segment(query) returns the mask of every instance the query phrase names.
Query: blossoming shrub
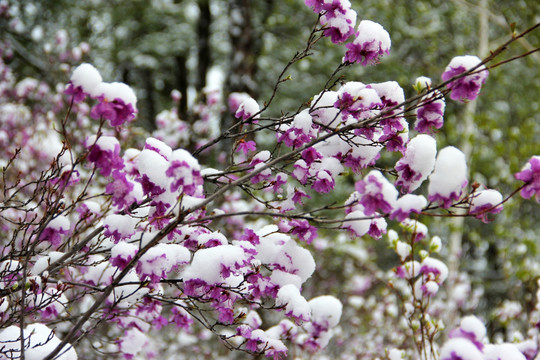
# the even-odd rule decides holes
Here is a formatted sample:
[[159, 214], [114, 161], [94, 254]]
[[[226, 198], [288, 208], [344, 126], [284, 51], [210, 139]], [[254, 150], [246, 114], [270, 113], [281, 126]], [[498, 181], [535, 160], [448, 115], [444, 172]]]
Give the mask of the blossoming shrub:
[[[459, 359], [531, 359], [538, 351], [538, 343], [489, 343], [484, 323], [474, 315], [464, 317], [445, 342], [436, 340], [444, 328], [439, 292], [452, 274], [440, 253], [445, 242], [429, 233], [423, 217], [452, 215], [461, 208], [461, 215], [489, 221], [488, 213], [499, 214], [506, 199], [498, 190], [468, 186], [467, 161], [463, 152], [451, 145], [438, 150], [434, 132], [443, 126], [445, 95], [456, 101], [475, 100], [489, 73], [478, 57], [466, 56], [454, 58], [441, 76], [447, 88], [434, 86], [428, 78], [417, 79], [418, 96], [407, 100], [403, 88], [395, 81], [368, 84], [346, 80], [337, 88], [324, 88], [296, 112], [277, 118], [264, 117], [267, 107], [246, 94], [232, 94], [228, 104], [238, 123], [213, 139], [208, 129], [209, 113], [217, 103], [212, 97], [200, 109], [201, 119], [192, 128], [200, 137], [193, 152], [177, 146], [189, 140], [184, 133], [176, 137], [167, 132], [188, 128], [173, 110], [158, 114], [158, 130], [135, 147], [127, 148], [124, 141], [137, 114], [135, 91], [127, 84], [104, 82], [98, 69], [85, 62], [74, 68], [65, 90], [56, 95], [34, 80], [15, 84], [5, 62], [1, 62], [3, 88], [19, 88], [18, 97], [41, 96], [40, 100], [54, 104], [48, 116], [7, 96], [0, 105], [5, 145], [0, 153], [3, 169], [0, 215], [2, 220], [0, 276], [0, 353], [2, 358], [59, 359], [122, 357], [127, 359], [159, 357], [184, 345], [205, 355], [197, 345], [210, 336], [219, 338], [226, 348], [279, 359], [293, 353], [312, 355], [327, 348], [334, 337], [341, 347], [353, 346], [340, 337], [340, 320], [350, 308], [365, 308], [375, 322], [388, 315], [401, 319], [394, 333], [386, 335], [395, 343], [406, 334], [412, 341], [402, 340], [402, 348], [368, 349], [386, 358]], [[338, 299], [335, 294], [317, 293], [308, 283], [325, 271], [317, 268], [318, 252], [330, 246], [325, 240], [328, 224], [337, 233], [335, 245], [350, 237], [372, 241], [384, 237], [395, 255], [390, 271], [371, 269], [386, 286], [378, 299], [369, 296], [372, 280], [355, 273], [346, 299]], [[344, 46], [342, 67], [375, 65], [390, 51], [390, 36], [379, 23], [363, 19], [354, 33], [357, 15], [347, 0], [305, 0], [320, 17], [314, 31], [340, 45], [354, 34], [356, 38]], [[534, 155], [515, 177], [525, 183], [518, 189], [523, 197], [539, 199], [540, 158]], [[223, 166], [215, 170], [198, 161], [229, 136], [235, 141], [231, 149], [217, 156]], [[347, 173], [355, 180], [340, 205], [324, 197], [335, 192]], [[269, 133], [276, 142], [266, 150], [247, 136], [251, 133]], [[398, 160], [389, 166], [377, 163], [382, 154], [394, 153]], [[39, 130], [26, 128], [33, 115], [39, 121]], [[363, 261], [368, 255], [358, 248], [351, 254]], [[46, 152], [38, 146], [44, 138], [52, 142]], [[417, 117], [414, 130], [409, 129], [408, 115]], [[462, 301], [468, 290], [455, 291]], [[539, 333], [533, 328], [530, 332], [531, 340]], [[61, 108], [69, 114], [61, 118]], [[318, 198], [322, 204], [307, 201]]]

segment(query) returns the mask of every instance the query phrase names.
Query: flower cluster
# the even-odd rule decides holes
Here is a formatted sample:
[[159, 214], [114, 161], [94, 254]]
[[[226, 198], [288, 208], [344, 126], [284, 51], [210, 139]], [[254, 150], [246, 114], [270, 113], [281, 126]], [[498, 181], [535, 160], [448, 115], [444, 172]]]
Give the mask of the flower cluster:
[[346, 45], [347, 49], [348, 49], [344, 57], [344, 62], [357, 63], [361, 64], [363, 66], [376, 64], [384, 54], [389, 54], [391, 43], [390, 37], [387, 31], [379, 24], [369, 20], [362, 20], [359, 25], [353, 42]]
[[450, 97], [454, 100], [460, 101], [475, 100], [487, 78], [489, 73], [484, 65], [480, 65], [482, 61], [478, 57], [470, 55], [454, 57], [446, 68], [441, 77], [443, 81], [448, 81], [453, 78], [468, 71], [471, 71], [471, 73], [452, 81], [447, 84], [447, 88], [451, 90]]
[[521, 192], [521, 196], [528, 199], [535, 195], [536, 201], [540, 202], [540, 156], [532, 156], [529, 160], [525, 166], [523, 167], [521, 171], [515, 174], [515, 178], [522, 181], [526, 183]]
[[330, 37], [332, 42], [337, 43], [344, 43], [354, 32], [354, 28], [357, 18], [357, 12], [351, 9], [351, 4], [349, 0], [305, 0], [306, 5], [313, 8], [313, 11], [320, 14], [320, 22], [324, 27], [323, 36]]
[[66, 94], [72, 95], [74, 102], [83, 102], [87, 95], [99, 101], [92, 109], [90, 113], [93, 118], [98, 119], [102, 118], [109, 121], [110, 126], [115, 127], [121, 126], [134, 120], [137, 112], [136, 104], [137, 100], [135, 93], [129, 86], [123, 83], [115, 82], [111, 83], [103, 82], [102, 78], [98, 70], [92, 65], [87, 63], [83, 63], [76, 68], [73, 72], [70, 82], [65, 91]]

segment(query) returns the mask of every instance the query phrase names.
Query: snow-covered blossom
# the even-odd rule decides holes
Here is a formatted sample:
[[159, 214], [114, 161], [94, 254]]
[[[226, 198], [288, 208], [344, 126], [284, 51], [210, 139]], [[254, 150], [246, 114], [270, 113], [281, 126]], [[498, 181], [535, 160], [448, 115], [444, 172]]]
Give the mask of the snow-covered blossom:
[[165, 173], [168, 177], [172, 179], [172, 183], [169, 191], [174, 192], [178, 191], [186, 193], [188, 195], [193, 196], [199, 193], [199, 187], [204, 183], [200, 171], [200, 166], [197, 160], [190, 153], [183, 149], [178, 149], [172, 152], [169, 166]]
[[87, 95], [93, 96], [97, 88], [102, 82], [102, 78], [98, 70], [93, 65], [86, 63], [84, 63], [75, 68], [70, 79], [70, 83], [66, 89], [65, 93], [73, 96], [74, 102], [82, 102]]
[[489, 344], [485, 346], [484, 353], [484, 360], [527, 360], [526, 356], [517, 348], [515, 344], [507, 343], [500, 344]]
[[307, 6], [312, 7], [314, 12], [321, 14], [320, 22], [324, 27], [323, 35], [331, 38], [331, 41], [335, 43], [341, 43], [347, 40], [354, 32], [354, 27], [356, 23], [357, 13], [351, 9], [351, 4], [349, 0], [306, 0], [305, 3]]
[[232, 92], [229, 96], [227, 100], [229, 110], [232, 114], [236, 113], [240, 105], [246, 100], [250, 98], [249, 94], [245, 93], [237, 92]]
[[289, 221], [289, 225], [291, 228], [291, 233], [298, 236], [302, 240], [309, 244], [317, 237], [317, 230], [314, 226], [310, 225], [307, 220], [299, 219], [293, 219]]
[[389, 54], [391, 43], [390, 37], [387, 31], [379, 24], [369, 20], [362, 20], [357, 29], [355, 41], [346, 45], [347, 49], [344, 59], [344, 61], [354, 63], [359, 63], [363, 66], [376, 64], [384, 54]]
[[361, 119], [363, 114], [367, 111], [378, 108], [383, 105], [375, 89], [371, 88], [360, 82], [352, 81], [343, 84], [337, 92], [337, 99], [334, 106], [342, 111], [342, 117], [345, 118], [350, 115], [357, 119]]
[[259, 118], [258, 114], [260, 110], [258, 103], [253, 98], [249, 97], [242, 102], [239, 106], [234, 116], [239, 119], [246, 120], [253, 117], [254, 123]]
[[137, 99], [133, 89], [126, 84], [118, 82], [110, 83], [102, 82], [95, 90], [95, 96], [100, 101], [91, 110], [90, 114], [93, 118], [98, 119], [102, 118], [107, 119], [111, 127], [117, 127], [122, 125], [135, 119], [137, 111], [136, 105]]
[[311, 317], [311, 309], [306, 299], [301, 295], [299, 290], [296, 286], [292, 284], [288, 284], [280, 288], [277, 295], [276, 306], [285, 306], [285, 314], [290, 317], [294, 318], [297, 323], [304, 321], [309, 321]]
[[110, 261], [112, 265], [117, 267], [122, 270], [126, 267], [126, 266], [133, 258], [138, 251], [138, 247], [136, 245], [128, 243], [124, 241], [121, 241], [111, 248], [111, 256]]
[[90, 151], [88, 155], [88, 161], [94, 163], [96, 168], [99, 169], [101, 175], [108, 176], [115, 170], [124, 168], [124, 163], [122, 157], [120, 157], [120, 143], [114, 136], [101, 136], [98, 138], [94, 135], [86, 139], [86, 146]]
[[316, 135], [315, 129], [313, 127], [312, 117], [309, 112], [309, 109], [305, 109], [294, 117], [293, 121], [290, 126], [283, 124], [279, 128], [281, 135], [278, 134], [278, 142], [284, 142], [287, 146], [295, 148], [303, 145], [311, 141]]
[[482, 61], [477, 57], [472, 55], [466, 55], [464, 56], [458, 56], [453, 58], [441, 76], [443, 81], [447, 81], [454, 77], [474, 68], [477, 68], [470, 74], [455, 80], [447, 84], [447, 88], [451, 89], [450, 98], [457, 101], [474, 100], [478, 95], [489, 74], [484, 65], [477, 67]]
[[525, 182], [526, 184], [523, 188], [520, 193], [522, 197], [528, 199], [535, 196], [537, 202], [540, 202], [540, 156], [537, 155], [530, 158], [526, 165], [522, 169], [522, 170], [514, 175], [516, 179], [520, 180]]
[[436, 202], [440, 202], [444, 208], [450, 207], [454, 201], [459, 199], [463, 189], [467, 184], [467, 168], [465, 156], [463, 152], [452, 146], [443, 148], [439, 153], [435, 165], [435, 169], [429, 178], [428, 197], [429, 201]]
[[440, 360], [484, 360], [482, 352], [469, 341], [463, 338], [454, 338], [447, 341], [443, 346], [440, 353]]
[[469, 315], [462, 318], [459, 327], [450, 331], [449, 336], [450, 339], [454, 339], [459, 338], [468, 340], [471, 344], [475, 346], [477, 350], [482, 351], [484, 347], [483, 340], [486, 334], [486, 329], [484, 324], [480, 319], [473, 315]]
[[184, 246], [177, 244], [158, 244], [147, 251], [139, 260], [136, 267], [136, 271], [142, 281], [148, 278], [153, 284], [164, 278], [166, 278], [169, 273], [180, 265], [188, 263], [191, 257], [189, 250]]
[[115, 214], [111, 214], [106, 217], [103, 222], [103, 225], [105, 229], [104, 236], [109, 236], [113, 238], [115, 243], [117, 243], [121, 240], [131, 237], [135, 232], [135, 223], [134, 219], [130, 216], [126, 215]]
[[69, 234], [71, 225], [69, 219], [63, 215], [59, 215], [50, 221], [42, 232], [40, 236], [40, 241], [47, 241], [55, 248], [61, 245], [62, 241], [62, 235]]
[[355, 210], [346, 215], [344, 225], [343, 223], [343, 228], [348, 229], [356, 236], [360, 237], [366, 234], [370, 229], [371, 223], [371, 219], [364, 219], [366, 216], [363, 211], [359, 210]]
[[119, 339], [118, 344], [119, 349], [126, 359], [133, 359], [133, 357], [142, 351], [149, 341], [148, 337], [145, 334], [135, 327], [125, 331], [123, 336]]
[[338, 99], [338, 93], [335, 91], [324, 91], [314, 97], [314, 98], [310, 105], [312, 110], [310, 113], [312, 116], [314, 122], [322, 124], [328, 126], [335, 121], [340, 111], [333, 106]]
[[398, 178], [396, 181], [396, 185], [401, 187], [402, 192], [407, 193], [416, 190], [429, 175], [433, 169], [435, 164], [436, 150], [436, 141], [428, 135], [419, 134], [408, 142], [404, 156], [396, 163], [396, 170], [398, 174]]
[[433, 93], [425, 96], [419, 101], [416, 113], [417, 120], [415, 126], [415, 130], [422, 133], [433, 133], [435, 129], [439, 129], [443, 127], [445, 104], [444, 98], [439, 91], [434, 91]]
[[496, 190], [490, 189], [481, 190], [473, 194], [471, 201], [471, 206], [469, 212], [471, 214], [475, 214], [477, 218], [481, 219], [484, 222], [489, 222], [489, 219], [487, 217], [488, 213], [498, 213], [502, 211], [503, 207], [502, 202], [503, 198], [500, 192]]
[[365, 214], [370, 215], [374, 214], [377, 209], [379, 209], [384, 213], [390, 213], [394, 208], [396, 200], [397, 200], [398, 192], [392, 184], [384, 177], [380, 171], [376, 170], [372, 170], [364, 179], [357, 182], [355, 186], [360, 195], [359, 203], [363, 205]]
[[397, 219], [398, 221], [402, 221], [408, 217], [409, 217], [411, 213], [418, 213], [427, 205], [427, 201], [424, 196], [420, 195], [406, 194], [398, 199], [395, 205], [394, 211], [390, 215], [390, 219]]
[[112, 174], [113, 181], [109, 182], [106, 186], [105, 190], [107, 194], [111, 195], [112, 203], [118, 208], [122, 210], [129, 206], [133, 203], [142, 200], [143, 195], [142, 188], [139, 183], [135, 183], [128, 179], [127, 174], [122, 171], [115, 170]]

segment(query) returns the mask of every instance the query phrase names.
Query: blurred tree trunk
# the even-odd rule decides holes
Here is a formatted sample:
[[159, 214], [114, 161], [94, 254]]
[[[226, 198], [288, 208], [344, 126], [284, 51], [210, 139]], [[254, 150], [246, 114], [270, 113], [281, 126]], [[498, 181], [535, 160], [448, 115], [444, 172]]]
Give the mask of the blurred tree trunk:
[[228, 8], [230, 25], [229, 30], [229, 36], [231, 47], [230, 66], [226, 81], [226, 93], [235, 92], [247, 92], [256, 98], [256, 88], [255, 75], [257, 71], [256, 51], [255, 50], [256, 43], [261, 41], [261, 39], [257, 39], [255, 35], [253, 23], [254, 15], [251, 1], [247, 0], [230, 0]]
[[209, 68], [211, 65], [210, 38], [210, 27], [212, 19], [211, 18], [210, 5], [209, 0], [198, 0], [199, 12], [199, 19], [197, 24], [198, 48], [198, 62], [197, 77], [195, 86], [198, 94], [200, 94], [202, 90], [206, 85], [206, 78]]
[[176, 88], [181, 92], [182, 96], [179, 103], [178, 112], [180, 119], [187, 119], [187, 98], [188, 80], [186, 63], [188, 58], [183, 54], [175, 55], [175, 61], [176, 65], [175, 68]]
[[[464, 221], [465, 217], [456, 217], [452, 219], [449, 237], [449, 269], [448, 296], [451, 297], [457, 284], [460, 260], [462, 253], [462, 243], [464, 231]], [[468, 162], [469, 179], [472, 172], [471, 156], [473, 147], [475, 131], [476, 131], [475, 118], [478, 100], [467, 103], [464, 110], [464, 114], [462, 118], [463, 126], [462, 137], [463, 141], [460, 147], [464, 154]], [[479, 17], [478, 42], [477, 55], [482, 58], [488, 55], [489, 39], [489, 26], [488, 17], [489, 13], [488, 6], [488, 0], [480, 0], [479, 7]], [[457, 310], [453, 308], [449, 310], [446, 326], [452, 329], [460, 315]]]

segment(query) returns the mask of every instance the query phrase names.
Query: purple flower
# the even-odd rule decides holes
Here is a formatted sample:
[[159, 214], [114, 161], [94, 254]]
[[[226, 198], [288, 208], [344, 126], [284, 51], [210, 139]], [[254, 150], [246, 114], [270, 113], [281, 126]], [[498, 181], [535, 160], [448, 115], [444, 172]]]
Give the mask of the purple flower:
[[256, 143], [253, 141], [247, 141], [241, 140], [238, 145], [236, 150], [237, 152], [242, 151], [243, 151], [246, 156], [249, 152], [250, 151], [255, 151], [256, 149]]
[[116, 169], [112, 174], [114, 181], [112, 181], [107, 184], [105, 189], [106, 193], [111, 195], [112, 203], [120, 209], [124, 209], [131, 205], [131, 204], [135, 199], [129, 195], [134, 188], [134, 184], [128, 180], [125, 173]]
[[305, 0], [305, 5], [309, 7], [312, 7], [314, 12], [318, 13], [321, 12], [323, 6], [325, 2], [324, 0]]
[[335, 184], [335, 182], [331, 175], [329, 171], [325, 170], [321, 170], [317, 172], [316, 179], [313, 184], [311, 188], [320, 193], [327, 193], [334, 188]]
[[69, 220], [64, 215], [60, 215], [55, 218], [49, 222], [46, 227], [41, 233], [40, 237], [40, 241], [48, 241], [55, 249], [62, 244], [62, 235], [66, 235], [70, 233], [71, 226]]
[[92, 108], [90, 114], [92, 118], [97, 119], [103, 118], [109, 121], [110, 126], [117, 127], [122, 125], [127, 122], [130, 122], [135, 119], [136, 115], [136, 110], [131, 103], [125, 103], [121, 98], [116, 98], [112, 101], [107, 101], [102, 95], [99, 99], [100, 102]]
[[291, 233], [298, 236], [302, 240], [309, 244], [317, 237], [317, 229], [309, 224], [308, 220], [298, 219], [294, 219], [288, 222], [292, 229]]
[[292, 197], [293, 202], [298, 205], [302, 205], [302, 198], [312, 198], [304, 192], [295, 188], [294, 191], [294, 193]]
[[302, 184], [305, 185], [309, 176], [309, 167], [304, 160], [300, 159], [301, 160], [297, 160], [293, 166], [294, 168], [292, 175], [295, 178]]
[[193, 320], [190, 316], [188, 312], [181, 307], [177, 306], [176, 306], [171, 309], [172, 316], [169, 320], [170, 322], [174, 322], [176, 324], [177, 328], [182, 328], [185, 330], [189, 330], [190, 327], [193, 322]]
[[[489, 74], [484, 65], [481, 65], [473, 71], [473, 73], [452, 81], [447, 84], [447, 88], [451, 90], [450, 98], [457, 101], [474, 100], [478, 95]], [[482, 62], [478, 57], [470, 55], [462, 56], [454, 57], [441, 76], [443, 81], [447, 81], [454, 77], [474, 68]]]
[[397, 198], [398, 192], [378, 170], [372, 170], [364, 179], [357, 182], [355, 187], [361, 196], [359, 202], [360, 204], [364, 206], [364, 213], [369, 216], [374, 214], [379, 209], [384, 213], [390, 213], [393, 209]]
[[143, 175], [137, 178], [136, 180], [141, 184], [144, 195], [148, 195], [152, 197], [158, 196], [159, 195], [165, 192], [165, 189], [156, 184], [145, 174], [143, 174]]
[[355, 40], [353, 42], [346, 45], [347, 51], [344, 58], [344, 62], [359, 63], [363, 66], [376, 64], [381, 56], [385, 54], [389, 54], [391, 43], [390, 37], [387, 31], [379, 24], [369, 20], [362, 20], [358, 27]]
[[444, 98], [440, 98], [440, 92], [435, 92], [431, 97], [423, 98], [420, 102], [420, 106], [416, 110], [417, 121], [415, 126], [415, 130], [422, 133], [426, 133], [430, 134], [434, 132], [435, 129], [439, 129], [443, 126], [445, 105]]
[[83, 86], [75, 86], [70, 82], [68, 86], [64, 92], [67, 95], [72, 95], [73, 101], [73, 102], [78, 103], [82, 102], [85, 98], [87, 94], [88, 93], [85, 93], [82, 87]]
[[514, 175], [516, 179], [520, 180], [525, 182], [527, 184], [523, 188], [520, 193], [522, 197], [528, 199], [535, 196], [537, 202], [540, 202], [540, 156], [534, 156], [529, 159], [527, 164], [522, 168], [522, 170]]
[[87, 146], [90, 150], [87, 159], [94, 164], [99, 170], [101, 175], [108, 176], [115, 170], [119, 170], [123, 169], [124, 165], [123, 159], [120, 156], [120, 145], [117, 139], [111, 136], [102, 136], [95, 140], [95, 136], [91, 136], [86, 142]]
[[324, 29], [323, 36], [330, 37], [332, 42], [337, 44], [345, 42], [350, 36], [354, 34], [354, 28], [357, 18], [357, 14], [354, 10], [350, 9], [350, 3], [340, 0], [334, 0], [330, 2], [325, 2], [319, 7], [321, 15], [320, 22]]
[[501, 212], [503, 208], [502, 203], [503, 199], [501, 193], [495, 190], [491, 189], [482, 190], [474, 194], [472, 199], [470, 208], [469, 213], [474, 215], [483, 222], [486, 223], [490, 222], [490, 219], [488, 219], [488, 214], [491, 213], [495, 214]]
[[174, 179], [171, 185], [171, 192], [175, 192], [181, 187], [182, 187], [181, 191], [191, 196], [195, 195], [198, 186], [203, 184], [203, 180], [197, 167], [193, 167], [191, 164], [186, 161], [182, 160], [173, 160], [170, 165], [166, 172], [166, 176], [174, 178]]
[[258, 245], [260, 242], [259, 236], [251, 229], [247, 228], [246, 230], [245, 228], [245, 233], [239, 238], [242, 240], [247, 241], [254, 245]]
[[252, 98], [247, 98], [241, 103], [236, 112], [235, 115], [236, 118], [244, 120], [244, 121], [252, 118], [253, 122], [257, 124], [257, 120], [259, 117], [259, 115], [254, 115], [260, 113], [260, 108], [257, 102]]

